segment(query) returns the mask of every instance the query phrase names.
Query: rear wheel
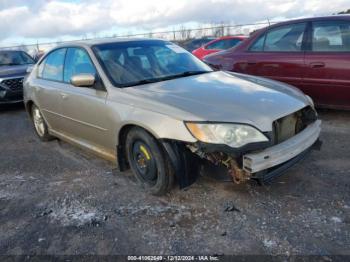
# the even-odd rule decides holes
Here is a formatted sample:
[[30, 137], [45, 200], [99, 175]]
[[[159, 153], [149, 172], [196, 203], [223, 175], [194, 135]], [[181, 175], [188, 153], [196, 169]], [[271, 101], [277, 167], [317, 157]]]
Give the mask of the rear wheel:
[[126, 152], [130, 166], [135, 176], [143, 188], [144, 188], [153, 195], [162, 195], [169, 191], [173, 184], [174, 176], [174, 172], [166, 153], [156, 139], [144, 130], [140, 128], [133, 128], [128, 132], [126, 139]]
[[44, 141], [48, 141], [52, 139], [53, 137], [50, 135], [49, 134], [47, 125], [39, 109], [36, 105], [32, 105], [31, 112], [32, 110], [32, 119], [36, 133], [41, 140]]

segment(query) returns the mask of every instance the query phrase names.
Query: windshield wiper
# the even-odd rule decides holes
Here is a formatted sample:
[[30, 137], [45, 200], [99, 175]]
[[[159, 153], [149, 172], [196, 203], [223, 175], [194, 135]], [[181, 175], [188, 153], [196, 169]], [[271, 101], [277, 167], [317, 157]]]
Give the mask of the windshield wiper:
[[139, 81], [138, 81], [125, 84], [124, 84], [119, 87], [128, 87], [140, 85], [152, 83], [158, 82], [160, 80], [158, 79], [144, 79]]
[[207, 73], [213, 72], [211, 71], [186, 71], [178, 74], [167, 76], [160, 79], [164, 80], [168, 80], [178, 78], [190, 76], [202, 74]]
[[197, 75], [211, 72], [213, 71], [188, 71], [178, 74], [167, 76], [156, 78], [148, 79], [144, 79], [139, 81], [128, 83], [121, 85], [119, 86], [123, 88], [125, 87], [129, 87], [134, 86], [141, 85], [158, 82], [174, 79], [188, 76]]

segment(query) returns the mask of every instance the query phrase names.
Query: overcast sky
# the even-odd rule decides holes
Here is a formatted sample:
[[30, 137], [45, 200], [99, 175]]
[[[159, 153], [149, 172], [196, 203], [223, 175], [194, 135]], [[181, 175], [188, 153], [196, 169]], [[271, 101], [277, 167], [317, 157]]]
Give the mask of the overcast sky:
[[307, 16], [326, 15], [339, 12], [350, 8], [350, 0], [335, 0], [331, 1], [323, 0], [186, 0], [85, 0], [0, 0], [0, 41], [2, 46], [9, 43], [27, 43], [39, 40], [53, 40], [80, 37], [85, 34], [122, 34], [126, 32], [140, 32], [165, 28], [176, 28], [183, 24], [223, 22], [240, 23], [249, 23], [266, 20], [266, 18], [273, 19], [277, 17], [282, 19]]

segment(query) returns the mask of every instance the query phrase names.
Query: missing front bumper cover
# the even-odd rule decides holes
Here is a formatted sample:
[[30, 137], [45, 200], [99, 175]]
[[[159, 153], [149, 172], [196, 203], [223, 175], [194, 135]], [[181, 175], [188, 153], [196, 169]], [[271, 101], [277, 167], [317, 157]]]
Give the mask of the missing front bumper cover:
[[321, 121], [319, 120], [308, 126], [305, 130], [304, 130], [295, 136], [275, 146], [253, 153], [246, 154], [239, 158], [222, 152], [206, 152], [194, 144], [188, 145], [187, 146], [192, 152], [200, 157], [209, 161], [215, 165], [222, 165], [226, 167], [229, 175], [230, 175], [235, 183], [240, 183], [252, 178], [265, 180], [269, 180], [277, 176], [304, 157], [311, 147], [319, 147], [320, 143], [318, 139], [320, 132]]
[[195, 145], [187, 145], [187, 146], [192, 152], [193, 153], [197, 155], [201, 158], [207, 160], [216, 166], [221, 165], [226, 167], [228, 171], [228, 173], [234, 182], [238, 184], [250, 179], [251, 175], [251, 174], [242, 169], [237, 161], [234, 157], [222, 152], [212, 152], [208, 153], [201, 150]]

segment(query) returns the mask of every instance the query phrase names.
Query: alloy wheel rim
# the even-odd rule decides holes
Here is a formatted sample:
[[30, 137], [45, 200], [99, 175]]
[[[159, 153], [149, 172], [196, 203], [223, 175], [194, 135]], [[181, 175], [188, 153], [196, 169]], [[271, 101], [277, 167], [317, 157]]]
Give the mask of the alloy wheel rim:
[[34, 110], [33, 119], [35, 128], [40, 137], [44, 136], [45, 132], [45, 128], [44, 121], [40, 112], [36, 107]]

